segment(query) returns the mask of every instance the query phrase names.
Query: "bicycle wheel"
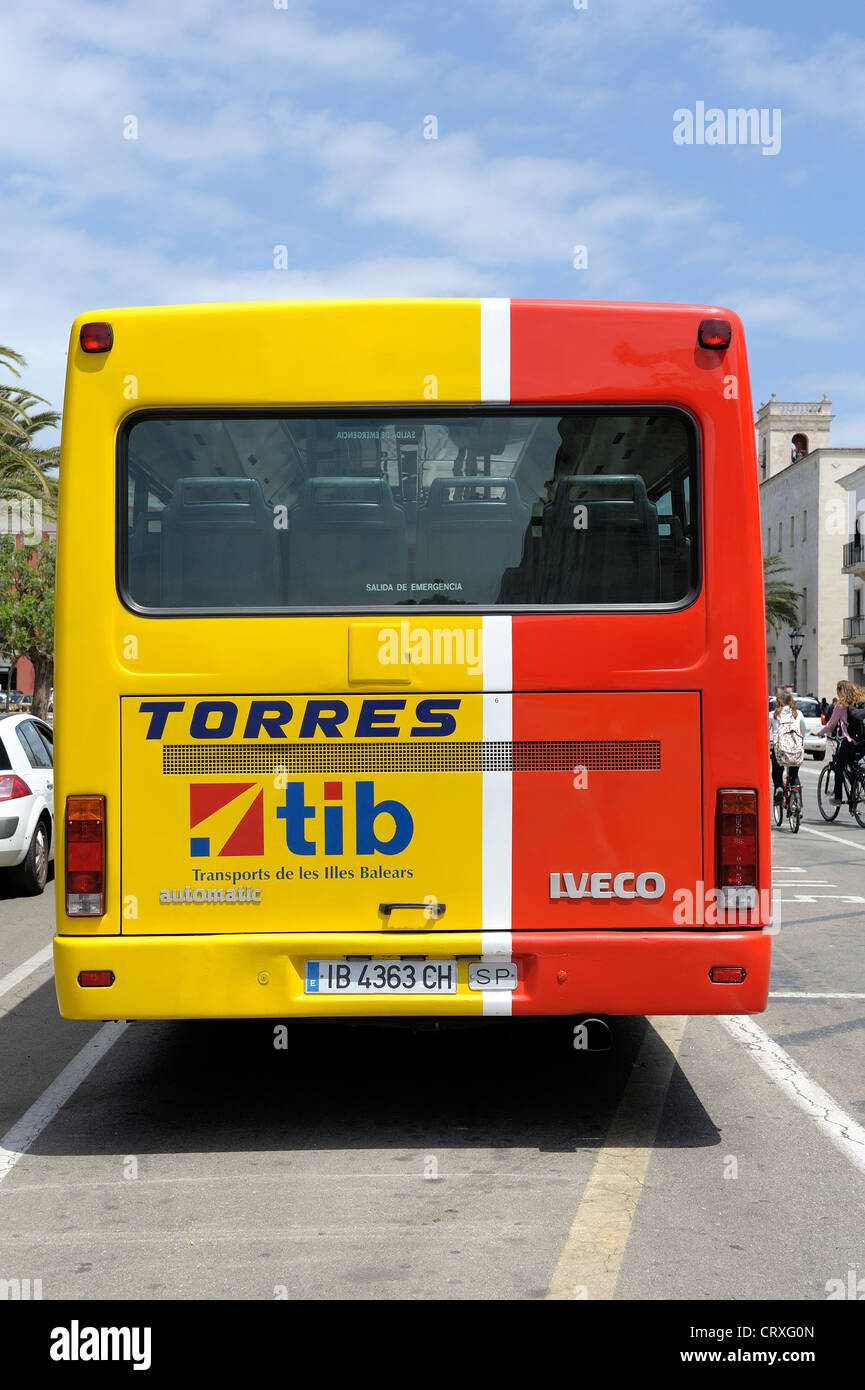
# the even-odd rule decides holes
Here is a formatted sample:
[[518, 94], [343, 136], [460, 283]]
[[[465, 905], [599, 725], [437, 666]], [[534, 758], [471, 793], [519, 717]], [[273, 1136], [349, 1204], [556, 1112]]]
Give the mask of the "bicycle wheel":
[[775, 826], [780, 828], [783, 823], [785, 809], [783, 792], [779, 790], [773, 793], [773, 814]]
[[[788, 817], [790, 824], [791, 833], [798, 833], [799, 827], [801, 822], [802, 808], [799, 792], [797, 788], [793, 788], [790, 793], [790, 797], [788, 811]], [[863, 806], [863, 813], [865, 813], [865, 806]]]
[[861, 772], [857, 772], [854, 777], [851, 789], [849, 805], [851, 811], [860, 827], [865, 828], [865, 789]]
[[834, 766], [830, 764], [822, 769], [818, 779], [817, 794], [818, 808], [824, 820], [831, 823], [836, 820], [841, 806], [832, 804], [829, 799], [834, 787]]

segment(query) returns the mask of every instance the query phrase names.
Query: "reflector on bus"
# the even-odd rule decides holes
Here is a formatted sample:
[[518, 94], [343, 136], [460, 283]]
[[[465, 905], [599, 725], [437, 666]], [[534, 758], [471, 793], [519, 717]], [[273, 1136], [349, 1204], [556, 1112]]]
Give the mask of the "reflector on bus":
[[79, 986], [86, 988], [96, 988], [109, 987], [114, 983], [115, 977], [114, 972], [109, 970], [91, 970], [80, 972], [78, 976]]

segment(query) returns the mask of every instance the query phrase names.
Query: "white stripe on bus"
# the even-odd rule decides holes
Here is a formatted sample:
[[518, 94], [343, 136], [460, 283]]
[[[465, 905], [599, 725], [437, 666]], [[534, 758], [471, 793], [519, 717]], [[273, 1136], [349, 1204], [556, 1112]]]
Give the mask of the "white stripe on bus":
[[[485, 616], [482, 620], [482, 634], [483, 688], [485, 692], [510, 693], [513, 687], [512, 633], [512, 620], [510, 616]], [[485, 704], [484, 719], [484, 739], [498, 737], [486, 731], [487, 711]], [[508, 709], [506, 737], [510, 741], [510, 713]]]
[[[512, 841], [512, 771], [487, 771], [482, 774], [482, 952], [503, 961], [511, 959], [512, 892], [511, 871]], [[483, 741], [509, 744], [512, 740], [512, 621], [509, 616], [483, 617], [484, 694], [483, 698]], [[501, 991], [483, 991], [483, 1011], [485, 1015], [511, 1014], [511, 991]]]
[[482, 954], [484, 960], [497, 961], [510, 961], [512, 956], [512, 935], [510, 931], [482, 930]]
[[480, 339], [481, 377], [481, 401], [510, 403], [510, 300], [506, 298], [482, 298], [480, 302], [481, 308]]

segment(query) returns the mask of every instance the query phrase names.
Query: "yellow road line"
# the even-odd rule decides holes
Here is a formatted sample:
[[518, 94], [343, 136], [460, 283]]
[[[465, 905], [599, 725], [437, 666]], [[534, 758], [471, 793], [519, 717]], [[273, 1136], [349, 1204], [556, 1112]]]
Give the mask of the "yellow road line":
[[677, 1058], [687, 1018], [683, 1016], [649, 1018], [649, 1026], [617, 1110], [589, 1180], [552, 1277], [546, 1298], [550, 1300], [608, 1300], [613, 1298], [625, 1250], [642, 1190], [671, 1076]]

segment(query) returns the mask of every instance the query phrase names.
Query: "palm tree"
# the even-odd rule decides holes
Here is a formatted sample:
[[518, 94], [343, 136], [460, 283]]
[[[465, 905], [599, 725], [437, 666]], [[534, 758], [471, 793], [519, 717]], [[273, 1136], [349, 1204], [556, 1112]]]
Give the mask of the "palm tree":
[[763, 561], [764, 569], [765, 613], [767, 623], [777, 635], [783, 626], [796, 626], [799, 622], [798, 603], [801, 595], [788, 580], [780, 579], [780, 575], [789, 571], [789, 566], [784, 563], [780, 554], [765, 556]]
[[[57, 480], [46, 475], [46, 469], [56, 467], [59, 457], [58, 446], [39, 448], [34, 443], [34, 438], [43, 429], [56, 427], [59, 422], [59, 413], [51, 408], [44, 399], [11, 382], [0, 382], [0, 501], [7, 501], [24, 496], [39, 500], [53, 511], [56, 504]], [[18, 368], [27, 366], [25, 359], [11, 348], [0, 346], [0, 365], [20, 379]]]

